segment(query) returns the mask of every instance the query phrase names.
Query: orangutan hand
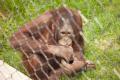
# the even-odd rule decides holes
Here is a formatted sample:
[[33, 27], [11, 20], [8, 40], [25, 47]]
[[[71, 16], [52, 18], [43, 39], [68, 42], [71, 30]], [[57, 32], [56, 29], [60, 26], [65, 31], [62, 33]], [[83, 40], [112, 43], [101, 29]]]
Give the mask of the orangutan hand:
[[78, 71], [83, 68], [86, 64], [85, 61], [81, 61], [76, 58], [74, 58], [74, 60], [72, 64], [70, 64], [66, 62], [63, 60], [62, 60], [61, 64], [62, 64], [64, 69], [68, 72], [70, 73]]

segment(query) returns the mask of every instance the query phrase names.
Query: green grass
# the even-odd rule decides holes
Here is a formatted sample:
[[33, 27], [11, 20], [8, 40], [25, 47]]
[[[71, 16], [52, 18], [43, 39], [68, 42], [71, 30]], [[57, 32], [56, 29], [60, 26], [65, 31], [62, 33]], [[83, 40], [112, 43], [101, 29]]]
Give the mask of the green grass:
[[96, 69], [83, 72], [80, 73], [73, 78], [73, 79], [78, 80], [120, 80], [120, 21], [120, 0], [63, 0], [65, 1], [57, 0], [51, 0], [53, 1], [45, 0], [0, 0], [0, 13], [4, 13], [3, 14], [5, 17], [5, 19], [2, 18], [0, 14], [0, 59], [4, 60], [6, 62], [19, 70], [25, 73], [23, 66], [19, 63], [21, 62], [20, 53], [17, 52], [11, 48], [8, 41], [13, 32], [15, 32], [18, 28], [20, 26], [32, 19], [36, 18], [37, 16], [41, 14], [45, 11], [51, 9], [55, 7], [58, 7], [64, 3], [68, 6], [79, 10], [88, 18], [89, 22], [88, 24], [84, 26], [84, 33], [87, 40], [87, 42], [85, 42], [85, 55], [86, 59], [92, 60], [96, 65]]

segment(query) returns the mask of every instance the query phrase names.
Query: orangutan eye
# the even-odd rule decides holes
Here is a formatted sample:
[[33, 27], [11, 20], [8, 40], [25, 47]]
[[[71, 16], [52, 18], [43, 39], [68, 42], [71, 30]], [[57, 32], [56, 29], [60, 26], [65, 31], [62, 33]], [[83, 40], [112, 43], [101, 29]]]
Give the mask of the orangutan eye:
[[65, 34], [65, 32], [60, 32], [63, 34]]
[[70, 34], [70, 32], [60, 32], [63, 34]]

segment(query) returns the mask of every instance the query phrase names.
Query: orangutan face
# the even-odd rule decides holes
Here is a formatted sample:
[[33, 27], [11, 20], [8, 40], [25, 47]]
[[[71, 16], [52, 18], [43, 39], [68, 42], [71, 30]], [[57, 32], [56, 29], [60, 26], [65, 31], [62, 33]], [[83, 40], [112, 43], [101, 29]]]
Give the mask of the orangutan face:
[[73, 30], [72, 26], [70, 24], [69, 20], [64, 20], [63, 25], [59, 30], [59, 44], [63, 45], [67, 45], [68, 46], [72, 44]]

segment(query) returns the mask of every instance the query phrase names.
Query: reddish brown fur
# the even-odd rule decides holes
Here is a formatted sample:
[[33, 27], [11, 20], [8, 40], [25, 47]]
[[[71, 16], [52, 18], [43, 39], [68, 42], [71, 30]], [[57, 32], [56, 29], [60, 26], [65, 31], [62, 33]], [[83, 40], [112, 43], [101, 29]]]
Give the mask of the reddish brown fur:
[[[83, 57], [83, 50], [84, 42], [82, 37], [79, 33], [79, 31], [82, 31], [82, 20], [80, 16], [77, 11], [72, 10], [67, 8], [62, 7], [62, 8], [57, 9], [50, 11], [47, 12], [40, 16], [36, 19], [26, 24], [22, 27], [20, 28], [18, 32], [14, 33], [10, 40], [12, 47], [22, 52], [23, 57], [23, 63], [28, 71], [32, 79], [37, 80], [38, 80], [39, 77], [42, 80], [47, 80], [47, 78], [44, 73], [45, 72], [49, 76], [51, 80], [53, 80], [54, 77], [55, 79], [54, 73], [50, 66], [49, 66], [45, 57], [46, 56], [47, 56], [49, 64], [56, 70], [56, 74], [59, 74], [56, 76], [58, 76], [62, 74], [64, 72], [63, 69], [60, 68], [60, 66], [57, 62], [60, 62], [59, 63], [61, 62], [61, 58], [56, 56], [54, 56], [48, 52], [47, 51], [47, 47], [44, 45], [58, 45], [58, 35], [57, 30], [59, 25], [60, 28], [63, 24], [61, 20], [61, 17], [57, 14], [57, 10], [61, 15], [63, 17], [69, 19], [74, 30], [75, 38], [79, 46], [80, 48], [81, 46], [82, 52], [75, 43], [74, 40], [72, 46], [75, 54], [79, 60], [84, 61], [85, 61]], [[46, 27], [47, 24], [48, 26], [48, 27], [53, 34], [52, 36]], [[73, 17], [71, 17], [70, 13], [67, 11], [71, 11]], [[73, 18], [73, 19], [76, 23], [75, 25], [74, 22], [69, 18]], [[42, 36], [46, 37], [44, 38], [46, 39], [42, 39]], [[43, 68], [44, 72], [43, 72], [41, 68]], [[42, 52], [43, 50], [44, 54]], [[56, 61], [55, 59], [53, 58], [56, 58]], [[51, 75], [52, 73], [53, 75]], [[77, 28], [78, 27], [80, 28]], [[41, 34], [43, 35], [40, 35]]]

